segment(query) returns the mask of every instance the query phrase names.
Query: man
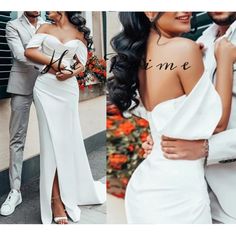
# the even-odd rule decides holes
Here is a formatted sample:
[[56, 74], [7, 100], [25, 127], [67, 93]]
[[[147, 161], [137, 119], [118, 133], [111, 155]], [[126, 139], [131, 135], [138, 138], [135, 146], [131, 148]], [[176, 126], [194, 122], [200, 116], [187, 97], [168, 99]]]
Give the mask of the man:
[[[228, 125], [227, 130], [212, 136], [208, 141], [209, 146], [209, 150], [205, 150], [205, 140], [192, 141], [171, 139], [167, 137], [163, 137], [162, 142], [162, 148], [165, 158], [176, 160], [182, 159], [187, 160], [194, 160], [202, 158], [205, 156], [207, 157], [206, 170], [206, 177], [209, 188], [209, 193], [211, 201], [212, 219], [213, 217], [215, 223], [236, 223], [236, 161], [236, 96], [236, 65], [233, 66], [234, 76], [231, 113]], [[204, 61], [205, 67], [212, 72], [210, 76], [214, 82], [216, 65], [214, 54], [214, 42], [219, 38], [225, 35], [229, 38], [227, 39], [236, 45], [236, 12], [212, 12], [207, 13], [215, 24], [211, 25], [198, 40], [199, 43], [203, 43], [205, 50]], [[153, 142], [150, 136], [144, 144], [143, 142], [143, 147], [145, 150], [145, 155], [149, 154], [152, 148]]]
[[25, 48], [32, 37], [41, 24], [45, 23], [40, 16], [40, 12], [36, 11], [25, 11], [20, 18], [8, 22], [6, 26], [6, 36], [9, 47], [11, 49], [13, 57], [13, 64], [11, 69], [7, 92], [11, 94], [11, 114], [9, 132], [10, 130], [10, 161], [9, 172], [10, 186], [11, 190], [6, 200], [1, 207], [0, 214], [6, 216], [12, 214], [14, 211], [16, 206], [20, 204], [22, 200], [20, 189], [21, 185], [21, 176], [23, 160], [23, 153], [27, 131], [30, 109], [33, 99], [33, 89], [35, 81], [38, 75], [38, 70], [41, 66], [28, 61], [24, 55]]

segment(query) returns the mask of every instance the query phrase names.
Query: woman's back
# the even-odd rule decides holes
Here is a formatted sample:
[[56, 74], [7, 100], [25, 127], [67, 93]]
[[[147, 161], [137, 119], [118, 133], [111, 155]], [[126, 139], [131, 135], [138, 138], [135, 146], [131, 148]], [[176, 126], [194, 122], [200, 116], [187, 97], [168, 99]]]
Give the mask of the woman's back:
[[[159, 36], [155, 33], [151, 33], [147, 43], [146, 62], [145, 68], [139, 69], [139, 92], [143, 103], [147, 110], [150, 111], [157, 105], [162, 102], [179, 97], [190, 92], [190, 87], [193, 87], [203, 72], [203, 65], [200, 50], [194, 41], [178, 37], [169, 39], [161, 37], [159, 41]], [[195, 79], [189, 78], [189, 81], [185, 81], [188, 74]], [[185, 90], [185, 87], [187, 83], [189, 88]], [[194, 55], [196, 56], [191, 56], [190, 54]]]

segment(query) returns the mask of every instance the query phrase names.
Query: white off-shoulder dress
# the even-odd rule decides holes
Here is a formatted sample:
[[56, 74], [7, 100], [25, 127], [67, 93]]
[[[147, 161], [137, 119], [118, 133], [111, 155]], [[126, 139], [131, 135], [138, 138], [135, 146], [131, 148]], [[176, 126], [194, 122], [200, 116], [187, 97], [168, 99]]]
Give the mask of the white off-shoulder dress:
[[208, 224], [212, 223], [207, 187], [204, 175], [204, 159], [196, 160], [174, 160], [166, 159], [163, 155], [160, 144], [162, 135], [170, 137], [190, 140], [207, 139], [212, 135], [221, 117], [222, 111], [222, 107], [221, 100], [211, 81], [207, 71], [206, 70], [189, 95], [184, 95], [175, 99], [168, 100], [159, 104], [150, 112], [148, 112], [148, 118], [150, 125], [151, 132], [154, 142], [154, 146], [151, 153], [138, 167], [134, 172], [128, 184], [125, 199], [126, 213], [128, 223], [182, 224]]
[[[53, 182], [56, 170], [58, 175], [60, 194], [66, 210], [71, 219], [75, 222], [79, 221], [81, 211], [78, 205], [100, 204], [105, 202], [106, 198], [106, 189], [105, 185], [98, 181], [94, 181], [91, 172], [84, 144], [80, 125], [79, 114], [79, 88], [75, 77], [62, 81], [57, 80], [56, 76], [49, 73], [39, 75], [36, 81], [33, 93], [34, 97], [34, 101], [37, 113], [39, 127], [40, 141], [40, 196], [41, 218], [43, 223], [52, 223], [51, 199]], [[54, 60], [60, 57], [66, 49], [68, 50], [63, 59], [63, 64], [69, 68], [73, 63], [73, 58], [75, 54], [83, 65], [86, 65], [87, 55], [87, 48], [81, 41], [76, 39], [63, 43], [56, 37], [48, 34], [40, 33], [34, 35], [26, 48], [38, 48], [43, 53], [51, 58], [54, 52]]]

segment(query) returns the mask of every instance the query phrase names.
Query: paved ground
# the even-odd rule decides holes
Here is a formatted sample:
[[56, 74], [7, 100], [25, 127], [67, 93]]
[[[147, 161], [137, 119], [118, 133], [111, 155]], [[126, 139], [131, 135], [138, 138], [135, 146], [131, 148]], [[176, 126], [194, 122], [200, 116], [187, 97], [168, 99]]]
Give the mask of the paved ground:
[[[14, 213], [10, 216], [6, 217], [0, 216], [0, 224], [41, 224], [40, 214], [39, 197], [39, 178], [32, 180], [32, 182], [26, 185], [22, 186], [22, 193], [23, 203], [17, 207]], [[103, 205], [85, 206], [81, 207], [82, 212], [81, 219], [79, 224], [101, 224], [106, 223], [106, 206], [104, 203]], [[105, 184], [106, 166], [106, 151], [105, 146], [89, 154], [89, 162], [92, 170], [93, 176], [95, 180], [101, 179]], [[5, 201], [6, 195], [0, 198], [0, 205]]]

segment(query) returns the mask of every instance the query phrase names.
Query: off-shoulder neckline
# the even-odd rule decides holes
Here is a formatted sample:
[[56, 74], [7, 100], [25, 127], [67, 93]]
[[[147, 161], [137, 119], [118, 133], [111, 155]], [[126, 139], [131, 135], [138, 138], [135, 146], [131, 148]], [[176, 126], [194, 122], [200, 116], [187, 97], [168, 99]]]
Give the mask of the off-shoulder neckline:
[[40, 35], [50, 36], [54, 38], [60, 43], [63, 45], [65, 45], [69, 43], [69, 42], [76, 41], [80, 42], [87, 50], [87, 46], [81, 41], [83, 40], [77, 39], [72, 39], [65, 42], [62, 42], [62, 41], [58, 39], [59, 38], [55, 36], [50, 34], [44, 33], [37, 33], [37, 35], [38, 35], [42, 34]]

